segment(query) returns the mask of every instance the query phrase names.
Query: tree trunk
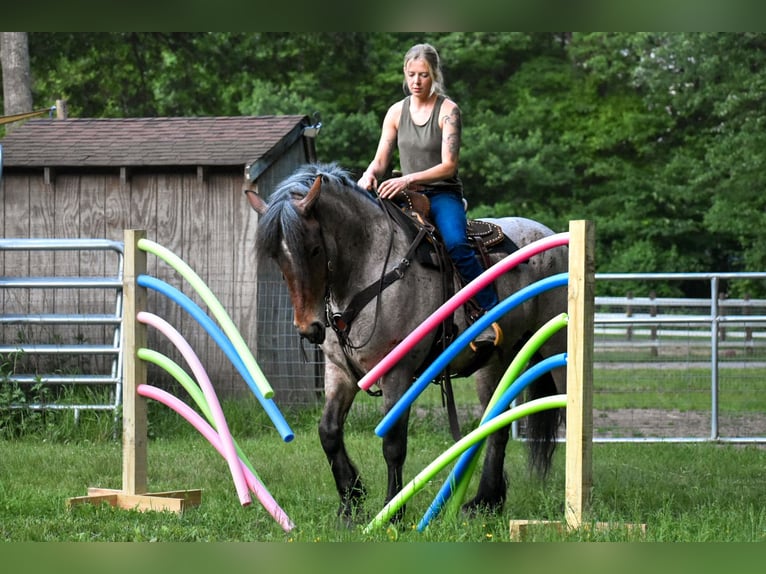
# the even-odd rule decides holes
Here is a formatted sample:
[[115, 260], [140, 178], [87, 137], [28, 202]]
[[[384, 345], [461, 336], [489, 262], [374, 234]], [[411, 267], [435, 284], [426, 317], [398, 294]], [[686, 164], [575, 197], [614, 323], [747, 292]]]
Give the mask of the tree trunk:
[[[4, 115], [10, 115], [32, 111], [32, 101], [28, 36], [26, 32], [0, 32], [0, 60], [2, 64], [3, 92]], [[9, 131], [20, 122], [14, 122], [6, 125], [6, 131]]]

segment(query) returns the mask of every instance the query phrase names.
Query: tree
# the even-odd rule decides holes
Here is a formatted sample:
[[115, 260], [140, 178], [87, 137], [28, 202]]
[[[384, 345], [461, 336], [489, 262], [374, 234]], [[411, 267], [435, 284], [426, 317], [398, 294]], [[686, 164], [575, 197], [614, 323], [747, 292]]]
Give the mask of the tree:
[[[684, 166], [681, 178], [676, 177], [677, 194], [696, 204], [695, 215], [701, 232], [695, 239], [695, 249], [705, 254], [704, 269], [723, 271], [763, 270], [766, 266], [766, 243], [761, 232], [766, 221], [766, 198], [763, 193], [766, 163], [763, 152], [766, 141], [763, 127], [766, 123], [766, 35], [759, 33], [697, 33], [675, 34], [657, 34], [647, 46], [646, 56], [633, 72], [634, 81], [646, 94], [647, 104], [664, 111], [672, 123], [665, 139], [672, 144], [669, 166]], [[666, 180], [671, 180], [673, 172], [666, 170]]]
[[[30, 63], [27, 32], [0, 32], [0, 59], [2, 63], [3, 91], [3, 103], [4, 115], [12, 115], [27, 112], [31, 112], [33, 108], [30, 73]], [[11, 130], [15, 123], [10, 123], [5, 126], [7, 131]]]
[[384, 112], [402, 93], [402, 56], [408, 47], [417, 42], [433, 42], [442, 56], [448, 94], [460, 104], [464, 122], [460, 171], [473, 217], [507, 214], [535, 218], [559, 231], [573, 218], [596, 221], [599, 271], [756, 271], [766, 269], [766, 196], [763, 192], [766, 168], [766, 33], [492, 33], [488, 32], [380, 33], [319, 32], [307, 33], [29, 33], [33, 99], [44, 103], [66, 98], [71, 117], [98, 117], [303, 114], [320, 113], [323, 128], [316, 145], [320, 161], [336, 161], [353, 174], [364, 169], [374, 153]]

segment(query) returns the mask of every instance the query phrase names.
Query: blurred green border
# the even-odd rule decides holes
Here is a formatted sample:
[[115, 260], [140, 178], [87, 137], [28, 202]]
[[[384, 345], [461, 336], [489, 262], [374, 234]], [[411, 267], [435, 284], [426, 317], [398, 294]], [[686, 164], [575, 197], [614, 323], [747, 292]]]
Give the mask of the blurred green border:
[[5, 572], [36, 572], [51, 571], [83, 574], [108, 572], [114, 574], [161, 572], [233, 574], [248, 572], [327, 574], [356, 573], [375, 574], [387, 572], [422, 572], [430, 574], [516, 572], [526, 574], [549, 572], [600, 574], [623, 574], [755, 571], [763, 564], [764, 546], [757, 544], [695, 543], [683, 544], [628, 543], [544, 544], [507, 543], [497, 544], [331, 544], [218, 543], [206, 544], [144, 544], [122, 543], [89, 544], [69, 543], [21, 543], [0, 546]]
[[125, 31], [129, 30], [220, 31], [318, 31], [360, 30], [395, 31], [505, 30], [522, 31], [540, 30], [687, 31], [757, 31], [766, 11], [759, 0], [645, 0], [641, 2], [618, 0], [484, 0], [468, 2], [461, 0], [433, 0], [426, 2], [409, 1], [324, 3], [294, 2], [288, 5], [248, 2], [244, 0], [221, 0], [214, 2], [196, 0], [139, 0], [117, 3], [94, 0], [73, 0], [64, 4], [43, 0], [27, 0], [3, 11], [3, 22], [5, 30], [48, 31]]

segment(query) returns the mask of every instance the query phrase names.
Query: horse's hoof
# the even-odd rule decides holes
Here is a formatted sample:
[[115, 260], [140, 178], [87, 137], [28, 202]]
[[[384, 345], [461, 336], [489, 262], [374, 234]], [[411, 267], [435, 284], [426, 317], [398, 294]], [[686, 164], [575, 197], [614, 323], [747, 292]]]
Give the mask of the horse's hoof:
[[338, 524], [339, 527], [351, 529], [362, 524], [366, 524], [370, 520], [369, 512], [364, 510], [360, 505], [342, 504], [339, 506], [337, 514]]
[[484, 499], [480, 499], [477, 497], [463, 504], [461, 509], [464, 514], [471, 518], [481, 515], [491, 515], [500, 513], [504, 506], [504, 499], [491, 501]]
[[405, 515], [406, 505], [403, 505], [393, 514], [389, 521], [392, 524], [397, 525], [402, 523]]
[[352, 530], [369, 522], [369, 518], [367, 513], [360, 513], [362, 512], [351, 515], [347, 515], [339, 514], [337, 518], [337, 525], [338, 529]]
[[339, 530], [350, 530], [352, 529], [357, 525], [351, 517], [339, 514], [337, 517], [337, 521], [336, 528]]

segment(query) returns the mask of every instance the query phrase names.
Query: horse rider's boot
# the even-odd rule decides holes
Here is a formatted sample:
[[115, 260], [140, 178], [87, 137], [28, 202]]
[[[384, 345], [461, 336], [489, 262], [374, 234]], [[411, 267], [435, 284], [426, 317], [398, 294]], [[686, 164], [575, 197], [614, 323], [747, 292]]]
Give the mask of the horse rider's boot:
[[453, 371], [455, 375], [463, 377], [468, 376], [484, 365], [489, 358], [502, 342], [503, 335], [501, 329], [497, 323], [492, 323], [489, 327], [485, 328], [478, 336], [458, 353], [450, 363], [450, 367]]
[[494, 322], [484, 329], [469, 345], [474, 353], [478, 353], [480, 348], [490, 346], [499, 347], [502, 343], [503, 337], [503, 333], [501, 328], [497, 322]]

